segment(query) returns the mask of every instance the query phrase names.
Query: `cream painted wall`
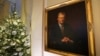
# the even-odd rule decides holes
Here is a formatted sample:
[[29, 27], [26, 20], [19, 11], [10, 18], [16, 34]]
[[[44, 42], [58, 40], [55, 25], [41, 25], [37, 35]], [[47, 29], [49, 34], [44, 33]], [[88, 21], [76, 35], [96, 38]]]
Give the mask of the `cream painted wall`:
[[47, 7], [58, 4], [59, 3], [61, 3], [68, 0], [46, 0], [46, 5], [45, 6]]
[[43, 0], [33, 0], [33, 4], [32, 5], [33, 11], [31, 11], [32, 13], [32, 21], [31, 19], [32, 30], [31, 43], [32, 49], [31, 47], [32, 52], [32, 56], [43, 56], [42, 53], [42, 23], [43, 9]]
[[95, 39], [95, 43], [96, 47], [95, 45], [96, 51], [96, 56], [100, 56], [100, 0], [92, 0], [92, 5], [93, 11], [93, 15], [94, 27], [94, 31]]
[[[46, 0], [43, 2], [43, 0], [33, 0], [33, 4], [32, 9], [33, 7], [32, 16], [32, 21], [31, 19], [32, 27], [32, 38], [31, 36], [32, 50], [31, 48], [32, 52], [32, 56], [58, 56], [58, 55], [51, 53], [47, 52], [43, 52], [43, 51], [42, 48], [43, 50], [42, 39], [42, 25], [43, 21], [42, 23], [43, 15], [43, 3], [45, 4], [45, 8], [46, 7], [56, 4], [66, 1], [64, 0]], [[92, 0], [93, 15], [94, 25], [93, 24], [94, 30], [95, 39], [96, 49], [96, 56], [100, 56], [100, 43], [99, 45], [100, 41], [100, 33], [99, 35], [100, 31], [100, 21], [99, 23], [100, 19], [100, 0]]]

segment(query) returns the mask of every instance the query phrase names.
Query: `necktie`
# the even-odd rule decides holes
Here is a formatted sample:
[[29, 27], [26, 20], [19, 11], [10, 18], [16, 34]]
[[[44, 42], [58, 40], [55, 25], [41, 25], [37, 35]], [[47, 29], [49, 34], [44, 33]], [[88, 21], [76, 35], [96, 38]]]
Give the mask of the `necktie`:
[[61, 31], [64, 36], [64, 27], [62, 23], [61, 25]]

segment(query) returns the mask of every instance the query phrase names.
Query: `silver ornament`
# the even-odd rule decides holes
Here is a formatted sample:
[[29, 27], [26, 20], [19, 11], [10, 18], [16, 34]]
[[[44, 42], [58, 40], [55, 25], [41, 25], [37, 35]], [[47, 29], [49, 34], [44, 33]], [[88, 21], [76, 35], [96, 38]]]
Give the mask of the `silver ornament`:
[[16, 35], [17, 33], [17, 31], [12, 31], [12, 35]]

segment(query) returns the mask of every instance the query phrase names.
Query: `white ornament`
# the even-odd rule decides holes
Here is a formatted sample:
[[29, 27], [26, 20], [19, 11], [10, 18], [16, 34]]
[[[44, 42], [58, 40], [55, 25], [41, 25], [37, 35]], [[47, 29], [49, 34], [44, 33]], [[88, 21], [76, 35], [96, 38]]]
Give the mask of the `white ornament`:
[[30, 40], [28, 39], [26, 39], [24, 46], [30, 46]]
[[25, 35], [24, 31], [23, 33], [22, 31], [21, 35]]
[[23, 49], [21, 48], [17, 48], [16, 51], [21, 51]]
[[17, 14], [17, 12], [14, 12], [14, 14]]
[[17, 55], [19, 53], [15, 53], [12, 55]]
[[3, 49], [6, 49], [10, 47], [11, 46], [4, 46]]
[[16, 35], [17, 33], [17, 31], [12, 31], [12, 35]]
[[9, 22], [8, 18], [6, 21]]
[[6, 29], [6, 27], [4, 26], [2, 26], [2, 30]]
[[30, 43], [25, 43], [24, 46], [30, 46]]
[[26, 38], [22, 39], [22, 42], [25, 42], [26, 40]]
[[13, 23], [14, 25], [18, 25], [18, 24], [15, 20]]
[[21, 52], [20, 51], [19, 56], [23, 56], [23, 53]]
[[20, 18], [19, 20], [18, 18], [17, 22], [21, 22]]
[[28, 49], [27, 52], [28, 55], [30, 53], [30, 49]]
[[7, 39], [7, 41], [10, 41], [12, 39]]
[[12, 46], [16, 45], [16, 42], [11, 42], [10, 45]]
[[24, 45], [25, 46], [27, 46], [26, 42]]
[[20, 40], [17, 39], [16, 42], [20, 43]]

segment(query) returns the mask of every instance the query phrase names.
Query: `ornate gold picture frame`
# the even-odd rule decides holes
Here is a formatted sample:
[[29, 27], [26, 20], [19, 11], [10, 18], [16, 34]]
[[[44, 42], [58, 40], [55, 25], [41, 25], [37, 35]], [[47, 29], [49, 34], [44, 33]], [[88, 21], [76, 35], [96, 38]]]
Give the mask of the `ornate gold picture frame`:
[[[73, 56], [71, 55], [78, 56], [95, 56], [94, 41], [93, 30], [92, 25], [93, 27], [92, 16], [91, 1], [89, 0], [69, 0], [69, 1], [62, 3], [46, 8], [45, 19], [42, 21], [44, 21], [43, 25], [44, 23], [43, 27], [44, 35], [43, 34], [44, 38], [44, 45], [46, 46], [44, 46], [46, 51], [47, 51], [59, 54], [66, 56]], [[63, 30], [61, 29], [63, 28]], [[63, 27], [62, 26], [63, 24]]]

